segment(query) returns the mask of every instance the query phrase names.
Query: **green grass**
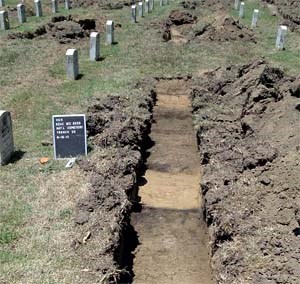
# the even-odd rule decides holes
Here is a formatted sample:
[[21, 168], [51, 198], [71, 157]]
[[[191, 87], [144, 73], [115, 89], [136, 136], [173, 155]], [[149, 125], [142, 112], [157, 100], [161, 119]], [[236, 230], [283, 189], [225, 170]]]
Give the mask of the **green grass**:
[[[258, 56], [263, 57], [268, 61], [272, 63], [276, 66], [281, 68], [288, 72], [296, 75], [299, 71], [300, 61], [299, 33], [288, 31], [288, 35], [286, 39], [285, 50], [281, 51], [276, 50], [275, 45], [278, 27], [281, 21], [280, 19], [272, 15], [269, 9], [262, 5], [256, 0], [250, 0], [245, 3], [245, 17], [239, 21], [251, 29], [252, 15], [254, 9], [259, 9], [260, 12], [258, 22], [258, 26], [253, 29], [257, 38], [257, 47], [252, 50], [254, 56]], [[238, 19], [238, 11], [231, 9], [231, 15]]]
[[[45, 165], [39, 165], [39, 158], [46, 156], [53, 157], [53, 150], [51, 146], [41, 146], [41, 140], [51, 141], [51, 116], [55, 114], [85, 113], [88, 105], [95, 97], [111, 94], [128, 94], [136, 81], [147, 77], [197, 73], [197, 72], [235, 63], [244, 63], [262, 57], [292, 74], [299, 73], [299, 34], [289, 32], [286, 50], [278, 52], [275, 48], [275, 39], [279, 20], [271, 15], [269, 11], [258, 5], [258, 1], [247, 1], [246, 16], [241, 22], [250, 27], [253, 9], [258, 7], [261, 12], [258, 26], [254, 31], [257, 38], [257, 44], [241, 42], [216, 43], [212, 42], [191, 43], [184, 45], [163, 42], [159, 29], [154, 27], [152, 23], [164, 20], [171, 9], [178, 7], [179, 0], [160, 8], [157, 3], [155, 11], [134, 25], [130, 21], [130, 8], [111, 11], [98, 11], [91, 9], [73, 9], [69, 11], [60, 10], [60, 14], [83, 14], [90, 18], [100, 13], [122, 25], [116, 32], [117, 45], [106, 47], [104, 34], [101, 34], [101, 53], [104, 59], [98, 62], [89, 62], [88, 49], [88, 39], [78, 44], [59, 45], [54, 39], [46, 38], [10, 41], [6, 39], [7, 33], [19, 31], [32, 31], [39, 25], [47, 23], [52, 16], [44, 8], [45, 16], [40, 19], [29, 17], [27, 23], [21, 26], [13, 19], [11, 31], [0, 32], [0, 79], [1, 89], [0, 100], [2, 109], [11, 110], [12, 116], [16, 149], [24, 152], [24, 156], [19, 160], [0, 169], [0, 283], [72, 283], [80, 283], [76, 277], [82, 274], [80, 261], [70, 249], [70, 241], [74, 233], [72, 217], [74, 205], [83, 192], [85, 177], [75, 175], [76, 171], [67, 171], [64, 167], [65, 162], [51, 160]], [[77, 81], [67, 81], [65, 71], [65, 50], [72, 47], [78, 48], [81, 79]], [[203, 15], [211, 15], [211, 11], [205, 11], [201, 9], [191, 12], [198, 14], [201, 21]], [[9, 5], [15, 5], [19, 1], [9, 0]], [[237, 12], [232, 10], [231, 14], [237, 18]]]

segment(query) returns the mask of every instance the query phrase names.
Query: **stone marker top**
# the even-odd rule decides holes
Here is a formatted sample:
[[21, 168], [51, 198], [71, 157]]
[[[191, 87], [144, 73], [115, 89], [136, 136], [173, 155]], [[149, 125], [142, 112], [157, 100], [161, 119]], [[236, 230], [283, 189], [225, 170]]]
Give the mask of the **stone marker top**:
[[[74, 55], [74, 53], [78, 50], [74, 49], [68, 49], [66, 53], [66, 55], [71, 55], [69, 56]], [[37, 0], [38, 1], [40, 0]], [[35, 0], [35, 1], [36, 1], [36, 0]]]
[[35, 3], [41, 2], [41, 0], [34, 0]]
[[136, 8], [136, 5], [132, 5], [131, 8], [134, 9]]
[[107, 20], [106, 24], [108, 25], [112, 25], [113, 24], [113, 20]]
[[288, 28], [286, 27], [288, 26], [282, 25], [280, 27], [282, 31], [287, 31]]
[[91, 32], [90, 37], [95, 37], [96, 38], [97, 37], [99, 33], [97, 32]]
[[21, 3], [16, 5], [18, 6], [16, 7], [21, 7], [25, 5]]
[[254, 9], [255, 14], [256, 13], [259, 13], [259, 10], [258, 9]]

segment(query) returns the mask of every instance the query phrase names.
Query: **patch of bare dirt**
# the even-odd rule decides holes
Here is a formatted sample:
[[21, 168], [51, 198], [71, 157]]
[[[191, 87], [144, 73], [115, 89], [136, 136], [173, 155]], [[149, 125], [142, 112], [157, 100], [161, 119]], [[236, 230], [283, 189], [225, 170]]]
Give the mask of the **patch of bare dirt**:
[[228, 0], [186, 0], [180, 3], [181, 6], [186, 9], [190, 9], [193, 10], [199, 7], [202, 8], [206, 8], [215, 10], [220, 9], [226, 7], [230, 7], [228, 6], [232, 5], [232, 1]]
[[200, 195], [199, 191], [200, 171], [199, 156], [197, 152], [197, 145], [188, 96], [189, 92], [186, 80], [161, 80], [157, 86], [157, 102], [153, 111], [153, 122], [150, 135], [153, 146], [148, 150], [149, 154], [146, 165], [147, 169], [145, 173], [143, 186], [139, 188], [142, 210], [132, 215], [132, 223], [138, 235], [139, 244], [134, 255], [134, 283], [138, 284], [153, 283], [162, 283], [167, 284], [178, 283], [193, 284], [191, 283], [213, 284], [209, 263], [209, 258], [207, 246], [207, 229], [203, 221], [199, 219]]
[[172, 10], [174, 11], [171, 11], [167, 19], [163, 24], [163, 38], [165, 41], [169, 41], [172, 39], [176, 38], [176, 34], [177, 35], [177, 39], [181, 34], [187, 34], [192, 24], [196, 23], [197, 17], [186, 11], [176, 10]]
[[245, 66], [231, 66], [206, 73], [201, 78], [194, 78], [192, 95], [194, 112], [198, 126], [198, 140], [203, 168], [202, 191], [204, 197], [203, 208], [205, 219], [208, 225], [211, 244], [212, 266], [219, 283], [276, 284], [280, 283], [293, 284], [299, 283], [300, 271], [300, 200], [299, 196], [300, 148], [300, 80], [289, 76], [279, 69], [271, 67], [265, 61], [256, 61]]
[[299, 30], [300, 28], [300, 1], [296, 0], [264, 0], [265, 2], [276, 5], [279, 13], [280, 13], [285, 20], [282, 24], [286, 24], [287, 25], [292, 29]]
[[119, 0], [115, 1], [109, 0], [73, 0], [73, 6], [76, 7], [89, 7], [93, 6], [95, 7], [99, 7], [106, 10], [123, 9], [121, 8], [127, 7], [131, 5], [133, 1], [129, 0]]
[[[142, 143], [148, 133], [151, 120], [151, 112], [154, 101], [154, 93], [152, 81], [139, 84], [132, 94], [119, 96], [100, 97], [88, 110], [87, 124], [90, 141], [94, 149], [90, 157], [79, 161], [79, 165], [82, 171], [87, 172], [89, 177], [89, 193], [78, 202], [74, 219], [78, 233], [72, 242], [72, 247], [81, 258], [90, 272], [100, 276], [96, 283], [118, 283], [123, 275], [131, 275], [130, 267], [124, 267], [129, 263], [124, 261], [124, 250], [128, 249], [124, 244], [124, 238], [130, 228], [130, 218], [132, 205], [135, 201], [132, 196], [138, 185], [138, 178], [143, 161], [141, 153]], [[133, 99], [136, 105], [131, 104]]]
[[213, 23], [204, 23], [199, 26], [197, 26], [193, 33], [192, 40], [195, 41], [209, 40], [210, 41], [218, 41], [222, 42], [227, 41], [245, 41], [249, 42], [250, 41], [256, 43], [255, 37], [253, 31], [240, 23], [236, 20], [229, 16], [218, 16]]
[[244, 41], [256, 43], [255, 35], [252, 30], [243, 25], [236, 20], [229, 16], [222, 14], [216, 17], [212, 23], [197, 22], [197, 18], [188, 12], [175, 10], [171, 12], [167, 20], [163, 25], [163, 39], [166, 41], [172, 41], [178, 43], [186, 43], [191, 41], [195, 42], [208, 41], [217, 41], [221, 42], [230, 41]]
[[33, 39], [45, 35], [56, 39], [59, 43], [63, 44], [70, 43], [75, 43], [79, 41], [84, 38], [89, 37], [91, 32], [96, 30], [99, 31], [104, 31], [104, 28], [106, 19], [102, 17], [96, 19], [84, 19], [73, 17], [75, 16], [57, 16], [52, 18], [51, 22], [45, 25], [38, 27], [35, 31], [31, 32], [20, 32], [7, 34], [9, 39], [16, 39], [20, 38]]

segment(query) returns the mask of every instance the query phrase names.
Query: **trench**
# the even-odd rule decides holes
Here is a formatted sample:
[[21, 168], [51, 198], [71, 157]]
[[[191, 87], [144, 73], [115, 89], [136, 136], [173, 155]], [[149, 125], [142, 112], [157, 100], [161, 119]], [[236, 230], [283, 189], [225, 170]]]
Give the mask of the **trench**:
[[133, 283], [139, 284], [162, 283], [209, 284], [213, 283], [209, 260], [207, 229], [200, 212], [201, 197], [199, 188], [200, 178], [200, 164], [188, 93], [188, 87], [185, 80], [161, 80], [157, 86], [157, 102], [153, 112], [153, 122], [150, 135], [152, 146], [148, 151], [143, 185], [139, 187], [139, 193], [141, 208], [140, 212], [132, 212], [131, 223], [137, 235], [138, 243], [134, 247], [132, 263]]

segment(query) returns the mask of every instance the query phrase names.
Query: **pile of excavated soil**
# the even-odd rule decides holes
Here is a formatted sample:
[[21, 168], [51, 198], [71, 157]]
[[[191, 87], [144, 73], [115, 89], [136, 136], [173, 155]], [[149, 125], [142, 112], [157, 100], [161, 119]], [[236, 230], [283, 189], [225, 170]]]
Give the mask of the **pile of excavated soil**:
[[299, 183], [300, 159], [300, 80], [286, 75], [279, 69], [271, 67], [263, 61], [257, 61], [243, 66], [231, 66], [206, 73], [202, 77], [193, 79], [192, 103], [198, 130], [198, 140], [203, 168], [202, 191], [204, 197], [203, 211], [209, 230], [213, 270], [219, 283], [279, 284], [277, 283], [298, 284], [300, 276], [300, 187]]
[[75, 43], [82, 39], [90, 36], [90, 32], [97, 30], [100, 31], [104, 31], [105, 22], [105, 18], [101, 17], [97, 20], [91, 19], [84, 19], [76, 18], [72, 16], [58, 16], [52, 18], [51, 22], [45, 25], [38, 27], [35, 31], [31, 32], [24, 32], [10, 33], [8, 36], [9, 39], [16, 39], [20, 38], [33, 39], [45, 35], [56, 39], [59, 43], [63, 44], [70, 43]]
[[181, 2], [180, 5], [186, 9], [191, 9], [193, 10], [197, 8], [198, 7], [206, 8], [215, 10], [219, 8], [230, 7], [228, 6], [232, 5], [232, 1], [230, 0], [221, 0], [223, 1], [217, 0], [185, 0]]
[[300, 1], [296, 0], [263, 0], [268, 3], [276, 5], [280, 14], [281, 14], [286, 21], [285, 24], [289, 25], [292, 28], [296, 29], [300, 29]]
[[174, 32], [178, 34], [187, 34], [192, 24], [196, 22], [197, 18], [197, 17], [188, 12], [179, 10], [172, 10], [169, 15], [167, 19], [163, 24], [163, 38], [165, 41], [169, 41], [173, 38]]
[[107, 0], [73, 0], [73, 6], [76, 7], [88, 7], [92, 6], [99, 7], [103, 9], [110, 10], [117, 9], [121, 9], [123, 8], [131, 5], [133, 1], [129, 0], [121, 0], [117, 1]]
[[193, 33], [192, 40], [195, 41], [209, 40], [210, 41], [218, 41], [222, 42], [227, 41], [235, 41], [239, 40], [242, 41], [250, 41], [256, 43], [256, 40], [253, 31], [240, 23], [236, 20], [229, 16], [218, 16], [213, 23], [203, 24], [195, 29]]
[[103, 97], [99, 98], [93, 105], [88, 108], [87, 122], [88, 136], [94, 150], [88, 158], [78, 162], [80, 167], [90, 178], [88, 195], [78, 202], [74, 219], [76, 225], [77, 235], [72, 242], [72, 247], [82, 259], [82, 263], [89, 269], [91, 275], [96, 275], [93, 283], [118, 283], [123, 274], [130, 275], [130, 267], [124, 267], [123, 259], [124, 255], [124, 236], [130, 228], [130, 220], [131, 208], [134, 201], [131, 196], [136, 191], [139, 173], [143, 164], [141, 150], [142, 143], [148, 133], [152, 117], [151, 113], [155, 95], [153, 80], [141, 84], [128, 95]]
[[212, 23], [203, 23], [201, 22], [197, 23], [197, 17], [186, 11], [173, 10], [170, 14], [165, 23], [163, 23], [163, 39], [166, 41], [171, 41], [185, 43], [192, 41], [194, 42], [209, 41], [217, 41], [221, 42], [230, 41], [244, 41], [256, 43], [255, 35], [252, 30], [241, 24], [236, 20], [229, 16], [225, 15], [217, 16]]

